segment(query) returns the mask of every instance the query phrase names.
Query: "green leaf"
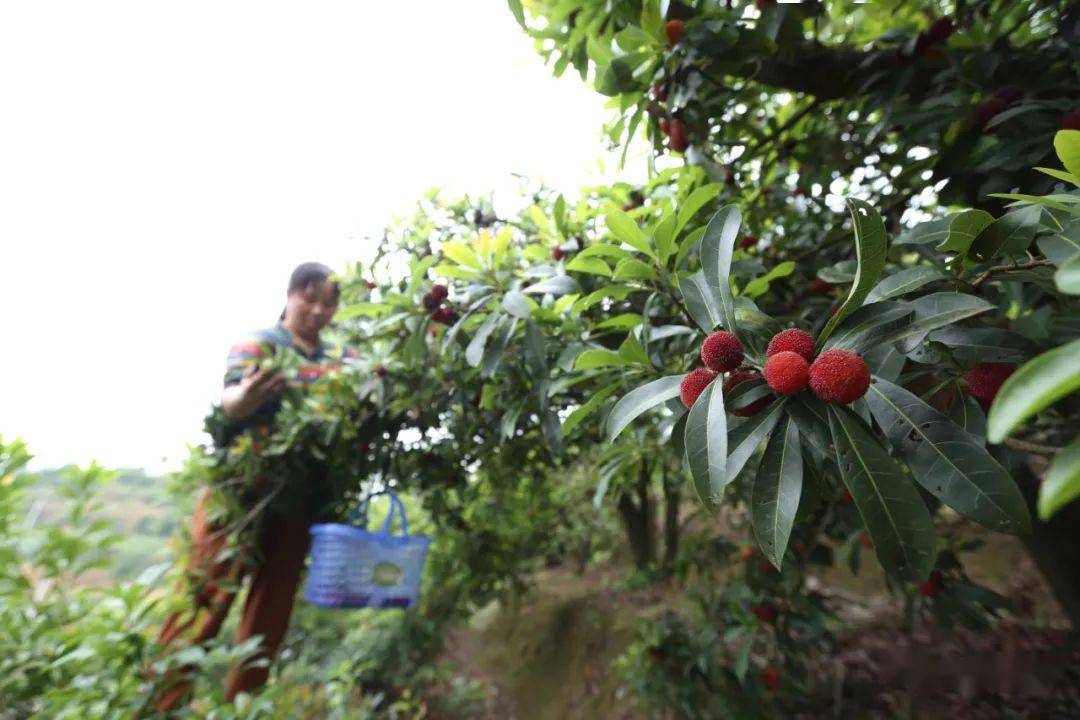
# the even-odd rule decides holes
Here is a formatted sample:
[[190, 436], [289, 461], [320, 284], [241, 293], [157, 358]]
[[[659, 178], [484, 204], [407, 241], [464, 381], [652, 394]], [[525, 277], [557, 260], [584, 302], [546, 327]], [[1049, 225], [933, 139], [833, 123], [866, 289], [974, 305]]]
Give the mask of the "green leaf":
[[646, 0], [642, 3], [641, 28], [653, 38], [658, 43], [662, 44], [666, 43], [666, 38], [663, 18], [660, 8], [661, 4], [660, 0]]
[[851, 494], [875, 547], [876, 554], [886, 572], [909, 582], [923, 582], [933, 569], [936, 540], [932, 519], [921, 497], [904, 475], [900, 467], [877, 442], [863, 420], [845, 407], [829, 406], [830, 428], [843, 481]]
[[1025, 252], [1036, 235], [1042, 210], [1037, 206], [1032, 205], [1011, 211], [997, 220], [977, 237], [971, 248], [971, 254], [977, 261], [988, 261], [1000, 254], [1019, 255]]
[[556, 275], [529, 286], [522, 291], [527, 294], [545, 294], [562, 295], [575, 293], [579, 293], [581, 289], [577, 282], [570, 277], [565, 275]]
[[513, 335], [518, 322], [516, 318], [505, 317], [500, 319], [499, 325], [502, 331], [494, 336], [484, 349], [482, 360], [481, 377], [488, 378], [493, 376], [498, 366], [503, 354]]
[[720, 184], [712, 183], [695, 189], [680, 205], [675, 229], [676, 236], [697, 213], [702, 207], [717, 197], [723, 188]]
[[857, 263], [856, 276], [848, 297], [822, 330], [817, 339], [817, 346], [821, 347], [838, 325], [859, 307], [877, 282], [885, 266], [888, 238], [883, 222], [877, 212], [866, 202], [850, 198], [847, 203], [852, 219], [855, 232]]
[[1055, 455], [1039, 491], [1038, 504], [1038, 512], [1041, 519], [1046, 521], [1065, 505], [1080, 496], [1080, 437]]
[[954, 326], [934, 331], [928, 336], [931, 341], [942, 343], [950, 348], [954, 357], [965, 365], [981, 362], [1017, 362], [1027, 357], [1030, 344], [1026, 338], [1018, 333], [996, 328], [973, 328]]
[[961, 259], [967, 256], [969, 250], [977, 237], [994, 222], [993, 216], [982, 210], [967, 210], [952, 216], [948, 233], [945, 240], [937, 246], [937, 251], [954, 253]]
[[580, 423], [583, 419], [593, 412], [622, 384], [622, 379], [607, 386], [592, 394], [588, 401], [574, 410], [569, 414], [564, 422], [562, 431], [564, 437], [568, 436]]
[[688, 310], [694, 321], [704, 332], [709, 333], [717, 327], [722, 324], [721, 310], [708, 286], [702, 270], [692, 275], [679, 277], [679, 287], [685, 301]]
[[612, 271], [609, 265], [599, 258], [593, 257], [585, 257], [578, 255], [572, 259], [566, 265], [566, 270], [581, 272], [609, 277], [612, 277]]
[[1074, 176], [1080, 177], [1080, 131], [1074, 130], [1061, 130], [1055, 133], [1054, 146], [1058, 156], [1067, 171]]
[[620, 346], [618, 352], [619, 355], [632, 363], [639, 364], [649, 367], [653, 366], [652, 365], [647, 353], [634, 332], [630, 332]]
[[574, 367], [577, 370], [588, 370], [602, 367], [617, 366], [627, 366], [634, 363], [618, 352], [602, 349], [592, 349], [582, 352], [577, 358]]
[[1015, 428], [1036, 413], [1080, 389], [1080, 338], [1037, 356], [1017, 369], [1002, 385], [990, 409], [987, 421], [987, 439], [992, 443], [1000, 443]]
[[489, 337], [495, 329], [501, 316], [496, 313], [491, 313], [484, 321], [467, 347], [465, 355], [467, 361], [470, 366], [475, 367], [479, 366], [483, 358], [485, 347]]
[[516, 291], [510, 291], [504, 295], [502, 303], [503, 308], [512, 316], [522, 319], [527, 319], [531, 315], [532, 307], [528, 298], [520, 292]]
[[936, 220], [920, 223], [904, 233], [895, 241], [894, 245], [903, 245], [907, 244], [916, 245], [939, 243], [947, 237], [951, 220], [950, 216]]
[[610, 297], [616, 300], [623, 300], [633, 292], [643, 289], [626, 285], [609, 285], [595, 291], [575, 302], [573, 308], [574, 312], [580, 313]]
[[660, 404], [679, 396], [680, 385], [685, 375], [676, 375], [662, 378], [650, 382], [636, 388], [618, 401], [607, 418], [608, 440], [612, 441], [636, 418], [646, 411]]
[[480, 269], [482, 266], [480, 259], [472, 249], [463, 243], [454, 241], [449, 241], [444, 243], [441, 247], [442, 254], [457, 263], [473, 269]]
[[614, 272], [613, 279], [619, 281], [638, 279], [657, 280], [657, 275], [654, 269], [648, 264], [636, 258], [628, 258], [619, 262]]
[[901, 342], [900, 349], [904, 352], [909, 352], [919, 345], [929, 332], [993, 309], [994, 305], [977, 296], [950, 292], [942, 292], [919, 297], [911, 303], [914, 310], [914, 318], [912, 322], [887, 335], [881, 342]]
[[986, 450], [978, 439], [964, 431], [948, 418], [905, 389], [880, 378], [874, 378], [866, 398], [871, 413], [894, 449], [906, 462], [916, 481], [944, 503], [966, 517], [992, 530], [1016, 534], [1030, 531], [1030, 520], [1025, 500], [1009, 474]]
[[613, 209], [607, 213], [606, 220], [607, 226], [616, 239], [630, 246], [651, 257], [656, 257], [653, 249], [650, 245], [647, 237], [638, 226], [634, 219], [621, 210]]
[[1075, 295], [1080, 294], [1080, 253], [1060, 266], [1054, 275], [1055, 285], [1060, 292]]
[[724, 327], [737, 335], [739, 334], [735, 316], [734, 296], [731, 290], [729, 274], [734, 245], [739, 233], [741, 222], [741, 214], [737, 206], [729, 205], [719, 210], [710, 220], [701, 241], [699, 252], [704, 277], [714, 299], [718, 300]]
[[654, 243], [657, 248], [659, 255], [660, 264], [665, 265], [670, 257], [676, 251], [677, 247], [675, 243], [675, 217], [671, 212], [667, 212], [653, 230], [653, 237]]
[[630, 252], [613, 244], [607, 243], [598, 243], [587, 247], [576, 255], [576, 258], [607, 257], [617, 261], [632, 256]]
[[729, 454], [727, 461], [727, 473], [726, 484], [734, 480], [782, 416], [788, 398], [779, 398], [762, 411], [744, 420], [732, 429], [728, 438]]
[[593, 332], [611, 329], [627, 330], [641, 324], [642, 322], [642, 316], [637, 313], [624, 313], [619, 315], [612, 317], [596, 325], [592, 328]]
[[528, 30], [525, 19], [524, 12], [521, 0], [508, 0], [509, 7], [516, 20], [523, 30]]
[[412, 271], [409, 284], [407, 289], [404, 295], [413, 296], [428, 271], [436, 261], [436, 257], [432, 255], [423, 258], [416, 262]]
[[771, 281], [777, 279], [790, 275], [794, 271], [796, 264], [792, 261], [786, 261], [777, 265], [765, 275], [754, 279], [746, 285], [741, 294], [744, 296], [752, 298], [758, 297], [768, 291]]
[[797, 426], [790, 417], [786, 417], [769, 440], [761, 466], [754, 480], [750, 501], [754, 533], [765, 555], [777, 569], [781, 568], [799, 504], [803, 481], [802, 455]]
[[432, 271], [439, 276], [466, 279], [483, 279], [482, 273], [472, 270], [467, 269], [461, 266], [447, 264], [443, 263], [432, 268]]
[[902, 296], [918, 289], [930, 283], [945, 279], [947, 274], [932, 266], [921, 265], [897, 272], [882, 279], [871, 291], [866, 297], [865, 302], [870, 303]]
[[1035, 167], [1034, 169], [1057, 179], [1080, 187], [1080, 178], [1070, 173], [1056, 169], [1040, 167]]
[[714, 381], [701, 394], [688, 414], [684, 438], [686, 454], [695, 488], [703, 504], [711, 511], [715, 510], [722, 500], [727, 481], [726, 467], [727, 455], [727, 425], [723, 399], [722, 382]]
[[910, 304], [896, 301], [882, 301], [864, 305], [850, 315], [825, 344], [825, 348], [841, 348], [860, 353], [876, 345], [885, 337], [895, 332], [907, 322], [907, 318], [914, 313]]

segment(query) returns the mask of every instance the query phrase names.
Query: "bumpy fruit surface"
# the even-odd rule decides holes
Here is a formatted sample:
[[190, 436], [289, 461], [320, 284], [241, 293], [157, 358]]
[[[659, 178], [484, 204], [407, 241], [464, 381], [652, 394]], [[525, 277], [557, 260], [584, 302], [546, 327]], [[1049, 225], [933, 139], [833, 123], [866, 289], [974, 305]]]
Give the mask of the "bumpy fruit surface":
[[680, 119], [676, 118], [671, 121], [670, 125], [669, 146], [673, 151], [681, 153], [685, 152], [689, 146], [684, 123]]
[[815, 395], [826, 402], [838, 404], [848, 404], [862, 397], [867, 392], [870, 382], [870, 372], [864, 360], [857, 354], [842, 349], [834, 349], [823, 352], [816, 358], [810, 368], [809, 375], [810, 386]]
[[1008, 364], [995, 362], [993, 363], [982, 363], [976, 366], [964, 376], [964, 388], [967, 393], [978, 400], [986, 407], [990, 405], [1004, 382], [1015, 370], [1014, 366]]
[[441, 299], [435, 296], [433, 293], [429, 292], [422, 297], [422, 303], [424, 308], [430, 312], [438, 308], [441, 303]]
[[450, 325], [455, 320], [456, 314], [452, 308], [443, 306], [433, 311], [431, 317], [434, 322]]
[[[725, 382], [723, 388], [726, 397], [735, 387], [744, 382], [761, 379], [761, 377], [757, 372], [749, 371], [733, 373]], [[756, 414], [768, 406], [772, 398], [767, 396], [754, 401], [745, 407], [729, 410], [734, 415], [740, 417], [749, 417]]]
[[447, 286], [440, 284], [435, 284], [431, 290], [431, 295], [440, 301], [445, 300], [448, 296], [448, 290]]
[[558, 247], [554, 247], [551, 252], [552, 258], [557, 261], [561, 261], [565, 257], [565, 253], [562, 248]]
[[823, 294], [828, 292], [832, 289], [833, 285], [826, 281], [819, 278], [814, 278], [809, 284], [808, 288], [811, 293], [819, 294]]
[[780, 352], [789, 351], [794, 352], [808, 361], [813, 357], [814, 345], [814, 338], [807, 332], [797, 328], [789, 328], [775, 335], [768, 344], [765, 357], [770, 357]]
[[744, 250], [749, 249], [757, 245], [758, 239], [756, 236], [750, 234], [746, 234], [741, 237], [739, 244], [739, 247]]
[[806, 387], [809, 380], [809, 366], [806, 359], [793, 351], [782, 351], [768, 358], [765, 364], [763, 373], [767, 384], [776, 392], [785, 395], [793, 395], [801, 391]]
[[715, 372], [706, 368], [699, 368], [689, 372], [680, 385], [680, 398], [685, 407], [689, 409], [694, 405], [700, 395], [717, 376]]
[[774, 693], [778, 691], [779, 685], [779, 674], [773, 667], [766, 667], [761, 674], [762, 680], [768, 691]]
[[1007, 107], [1007, 102], [999, 97], [991, 97], [978, 105], [975, 111], [974, 119], [975, 123], [979, 128], [983, 127]]
[[700, 354], [702, 362], [709, 368], [718, 372], [728, 372], [736, 369], [742, 364], [744, 357], [744, 349], [738, 338], [732, 333], [725, 331], [717, 331], [708, 336], [701, 347]]
[[685, 23], [681, 20], [675, 19], [668, 22], [665, 28], [667, 39], [671, 45], [675, 45], [679, 43], [682, 38], [685, 31]]
[[1066, 130], [1080, 130], [1080, 110], [1073, 110], [1065, 116], [1061, 125], [1061, 129]]

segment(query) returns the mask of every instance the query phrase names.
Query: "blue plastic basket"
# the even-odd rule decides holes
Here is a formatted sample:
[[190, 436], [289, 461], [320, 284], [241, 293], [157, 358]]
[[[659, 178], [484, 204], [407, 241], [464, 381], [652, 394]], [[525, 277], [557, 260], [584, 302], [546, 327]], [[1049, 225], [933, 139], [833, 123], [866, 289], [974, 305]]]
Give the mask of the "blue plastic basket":
[[[394, 492], [384, 491], [372, 495], [359, 503], [350, 516], [347, 524], [332, 523], [312, 525], [311, 559], [305, 597], [312, 604], [330, 608], [408, 608], [416, 605], [424, 565], [431, 540], [428, 536], [409, 535], [404, 505]], [[372, 498], [385, 493], [390, 499], [390, 509], [380, 532], [367, 531], [368, 509]], [[402, 535], [391, 535], [390, 530], [395, 511], [401, 516]]]

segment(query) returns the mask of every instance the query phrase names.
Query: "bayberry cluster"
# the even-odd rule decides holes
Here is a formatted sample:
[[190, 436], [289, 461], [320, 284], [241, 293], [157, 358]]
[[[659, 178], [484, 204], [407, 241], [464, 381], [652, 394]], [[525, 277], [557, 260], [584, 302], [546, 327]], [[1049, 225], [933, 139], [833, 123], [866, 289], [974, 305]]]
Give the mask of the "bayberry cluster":
[[431, 317], [434, 322], [446, 325], [450, 325], [456, 322], [458, 318], [458, 314], [452, 307], [444, 304], [448, 296], [448, 289], [445, 285], [439, 284], [435, 284], [430, 291], [423, 296], [422, 303], [425, 309], [429, 312]]
[[1012, 374], [1016, 370], [1015, 366], [1003, 363], [990, 362], [978, 364], [964, 376], [964, 389], [968, 394], [977, 399], [984, 409], [988, 409], [1003, 384]]
[[814, 340], [806, 331], [792, 328], [785, 330], [773, 337], [767, 348], [763, 373], [766, 383], [775, 391], [783, 395], [793, 395], [805, 389], [808, 385], [815, 395], [826, 402], [837, 404], [848, 404], [862, 397], [870, 386], [870, 372], [864, 360], [857, 354], [841, 349], [828, 350], [813, 358]]

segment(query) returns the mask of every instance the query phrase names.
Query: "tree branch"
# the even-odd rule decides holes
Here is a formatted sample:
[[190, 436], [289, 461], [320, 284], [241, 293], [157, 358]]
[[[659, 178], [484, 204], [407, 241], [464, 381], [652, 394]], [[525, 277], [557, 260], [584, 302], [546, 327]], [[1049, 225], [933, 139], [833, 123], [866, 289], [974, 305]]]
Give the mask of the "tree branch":
[[1028, 262], [1016, 264], [995, 266], [988, 269], [976, 278], [972, 283], [972, 288], [978, 288], [993, 275], [998, 274], [1003, 274], [1012, 271], [1023, 270], [1052, 265], [1053, 263], [1046, 258], [1041, 260], [1033, 260]]

